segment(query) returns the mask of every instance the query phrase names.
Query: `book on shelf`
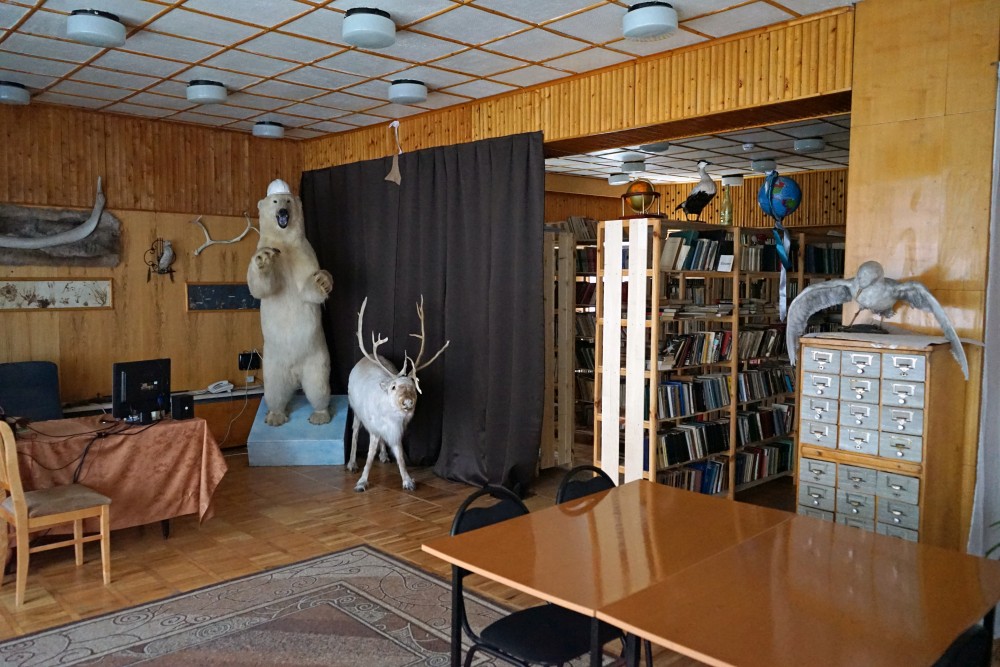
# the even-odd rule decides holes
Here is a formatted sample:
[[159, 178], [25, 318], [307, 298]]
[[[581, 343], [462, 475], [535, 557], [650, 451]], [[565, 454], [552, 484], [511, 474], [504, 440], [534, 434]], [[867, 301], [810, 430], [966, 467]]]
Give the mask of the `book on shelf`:
[[670, 235], [664, 240], [661, 254], [659, 267], [661, 271], [669, 271], [675, 268], [678, 255], [680, 248], [683, 244], [683, 238], [676, 235]]
[[717, 270], [721, 272], [732, 272], [734, 261], [734, 254], [721, 254], [719, 258]]
[[594, 219], [582, 216], [569, 216], [566, 221], [565, 225], [574, 235], [577, 242], [586, 242], [595, 241], [597, 237], [597, 230], [598, 222]]

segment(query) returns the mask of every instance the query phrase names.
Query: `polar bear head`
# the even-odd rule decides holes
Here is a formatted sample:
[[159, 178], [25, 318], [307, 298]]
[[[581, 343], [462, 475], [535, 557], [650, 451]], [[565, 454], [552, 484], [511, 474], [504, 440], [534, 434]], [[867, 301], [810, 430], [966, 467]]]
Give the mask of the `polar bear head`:
[[304, 236], [304, 227], [301, 200], [292, 194], [287, 184], [280, 179], [276, 179], [268, 186], [268, 194], [258, 202], [259, 221], [261, 236], [292, 241]]

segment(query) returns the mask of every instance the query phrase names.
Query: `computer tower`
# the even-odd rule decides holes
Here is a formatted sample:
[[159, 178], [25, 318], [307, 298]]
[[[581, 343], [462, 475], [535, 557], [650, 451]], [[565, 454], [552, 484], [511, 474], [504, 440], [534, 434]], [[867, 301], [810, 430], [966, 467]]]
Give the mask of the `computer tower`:
[[171, 415], [174, 419], [179, 420], [192, 418], [194, 415], [193, 394], [183, 393], [185, 394], [175, 394], [171, 396]]

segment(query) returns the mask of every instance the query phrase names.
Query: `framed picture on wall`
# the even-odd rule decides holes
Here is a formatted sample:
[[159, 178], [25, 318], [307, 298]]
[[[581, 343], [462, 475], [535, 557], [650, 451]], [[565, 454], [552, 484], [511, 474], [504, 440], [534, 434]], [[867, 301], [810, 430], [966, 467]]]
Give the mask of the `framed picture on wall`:
[[72, 279], [8, 278], [0, 280], [0, 310], [14, 311], [47, 310], [106, 309], [113, 309], [112, 288], [112, 278], [88, 279]]
[[260, 300], [255, 298], [250, 293], [248, 285], [244, 282], [216, 283], [200, 283], [188, 282], [187, 287], [187, 309], [191, 312], [205, 312], [247, 310], [259, 310]]

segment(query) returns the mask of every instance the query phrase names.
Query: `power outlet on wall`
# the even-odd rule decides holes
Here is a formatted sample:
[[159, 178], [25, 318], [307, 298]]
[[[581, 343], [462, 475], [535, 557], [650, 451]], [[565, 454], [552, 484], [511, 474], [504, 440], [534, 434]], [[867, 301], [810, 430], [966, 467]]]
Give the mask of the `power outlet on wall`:
[[238, 354], [238, 366], [239, 370], [255, 370], [261, 368], [261, 358], [258, 352], [245, 351]]

